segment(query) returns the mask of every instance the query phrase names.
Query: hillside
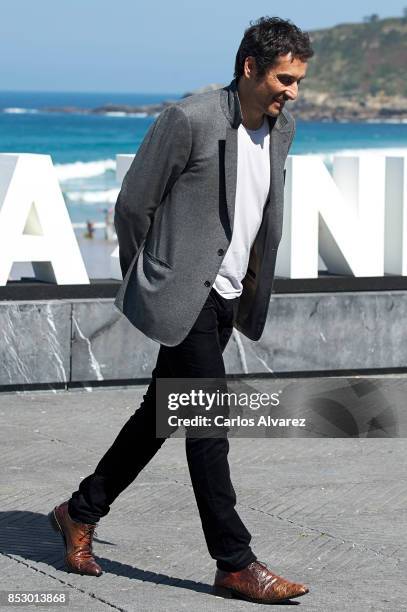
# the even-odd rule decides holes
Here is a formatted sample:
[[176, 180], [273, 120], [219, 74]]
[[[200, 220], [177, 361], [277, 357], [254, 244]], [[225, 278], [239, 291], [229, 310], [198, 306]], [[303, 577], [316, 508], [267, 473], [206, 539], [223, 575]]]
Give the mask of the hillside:
[[300, 100], [292, 107], [306, 118], [316, 118], [322, 111], [322, 118], [331, 119], [340, 119], [407, 118], [407, 18], [389, 18], [365, 23], [343, 24], [327, 29], [310, 32], [315, 54], [310, 63], [307, 77], [303, 85]]
[[407, 96], [407, 19], [397, 18], [390, 18], [368, 23], [344, 24], [323, 30], [313, 31], [311, 36], [315, 54], [307, 78], [307, 89], [342, 94], [378, 94]]

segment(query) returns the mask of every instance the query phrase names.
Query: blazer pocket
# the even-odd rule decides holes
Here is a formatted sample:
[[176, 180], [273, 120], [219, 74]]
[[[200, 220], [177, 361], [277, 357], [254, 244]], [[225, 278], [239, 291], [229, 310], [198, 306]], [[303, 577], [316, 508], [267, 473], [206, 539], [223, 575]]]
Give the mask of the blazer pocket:
[[156, 264], [168, 269], [172, 270], [171, 266], [166, 262], [160, 259], [153, 255], [148, 251], [144, 250], [144, 255], [151, 261]]

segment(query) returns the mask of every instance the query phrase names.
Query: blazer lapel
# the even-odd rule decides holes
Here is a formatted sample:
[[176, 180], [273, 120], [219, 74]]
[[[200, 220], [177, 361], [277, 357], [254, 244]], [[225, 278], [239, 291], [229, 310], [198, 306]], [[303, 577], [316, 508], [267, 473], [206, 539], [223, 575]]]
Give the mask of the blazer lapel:
[[277, 120], [269, 117], [270, 133], [270, 142], [269, 146], [270, 162], [270, 186], [266, 206], [268, 206], [270, 201], [275, 202], [277, 194], [276, 192], [280, 187], [281, 180], [280, 179], [283, 171], [282, 164], [284, 165], [286, 157], [286, 151], [290, 136], [291, 128], [283, 114], [280, 114], [277, 118]]
[[231, 127], [227, 129], [226, 135], [224, 163], [225, 167], [225, 187], [227, 208], [231, 232], [233, 231], [234, 213], [236, 192], [237, 172], [238, 138], [238, 130]]

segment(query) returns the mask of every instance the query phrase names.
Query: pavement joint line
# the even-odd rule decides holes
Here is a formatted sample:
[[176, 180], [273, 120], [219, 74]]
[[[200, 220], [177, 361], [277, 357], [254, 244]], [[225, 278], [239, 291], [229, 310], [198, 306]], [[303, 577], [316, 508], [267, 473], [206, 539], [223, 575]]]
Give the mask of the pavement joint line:
[[357, 547], [363, 551], [367, 552], [371, 552], [378, 556], [395, 561], [399, 564], [403, 563], [404, 560], [393, 555], [387, 555], [382, 552], [366, 546], [357, 542], [351, 540], [347, 540], [327, 532], [320, 531], [316, 528], [301, 524], [282, 516], [271, 514], [270, 513], [251, 506], [246, 506], [241, 504], [237, 504], [242, 508], [252, 510], [289, 523], [296, 527], [314, 532], [322, 536], [326, 536], [343, 544], [350, 544], [353, 548]]
[[13, 555], [5, 553], [0, 552], [0, 556], [8, 558], [19, 564], [23, 565], [28, 568], [62, 584], [83, 594], [93, 599], [95, 599], [108, 606], [121, 612], [127, 612], [126, 608], [122, 608], [111, 603], [97, 596], [93, 593], [85, 590], [69, 582], [63, 580], [51, 574], [46, 572], [35, 566], [20, 559]]
[[[287, 489], [290, 491], [303, 489], [308, 490], [315, 487], [320, 489], [327, 485], [322, 482], [315, 485], [309, 484], [301, 484], [285, 485], [281, 487], [280, 492], [285, 489]], [[345, 485], [349, 486], [354, 485], [362, 485], [366, 484], [366, 480], [362, 480], [358, 481], [352, 481], [340, 482], [339, 484], [331, 485], [333, 488]], [[376, 480], [369, 480], [367, 484], [382, 484], [381, 478]], [[396, 484], [400, 482], [400, 478], [394, 478], [394, 480], [388, 480], [388, 482], [393, 482]], [[246, 490], [252, 493], [256, 493], [258, 489], [249, 489], [247, 486]], [[233, 470], [233, 464], [232, 467]]]

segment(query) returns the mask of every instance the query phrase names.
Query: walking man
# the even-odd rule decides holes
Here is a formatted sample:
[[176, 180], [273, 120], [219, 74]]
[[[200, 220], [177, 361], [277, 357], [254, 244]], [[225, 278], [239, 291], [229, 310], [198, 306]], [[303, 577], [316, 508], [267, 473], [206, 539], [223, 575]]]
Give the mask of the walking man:
[[[282, 228], [285, 161], [294, 135], [294, 121], [284, 104], [297, 97], [299, 83], [305, 76], [308, 60], [313, 54], [308, 35], [290, 22], [277, 18], [261, 18], [246, 30], [237, 53], [234, 80], [223, 89], [188, 97], [166, 108], [151, 127], [125, 177], [116, 205], [114, 221], [119, 243], [120, 263], [124, 279], [115, 303], [136, 328], [161, 345], [149, 387], [138, 410], [130, 417], [92, 474], [85, 478], [70, 499], [55, 508], [49, 516], [55, 529], [62, 533], [66, 548], [65, 562], [71, 571], [97, 576], [102, 572], [92, 553], [92, 533], [99, 519], [107, 514], [116, 497], [131, 483], [165, 442], [156, 436], [156, 383], [158, 378], [226, 378], [222, 354], [234, 327], [253, 341], [259, 339], [264, 328], [271, 292], [276, 256]], [[251, 536], [235, 509], [236, 497], [230, 478], [228, 459], [229, 441], [224, 437], [186, 438], [186, 451], [189, 470], [208, 549], [216, 563], [215, 590], [262, 603], [277, 602], [308, 593], [308, 588], [280, 577], [258, 561], [250, 546]]]

